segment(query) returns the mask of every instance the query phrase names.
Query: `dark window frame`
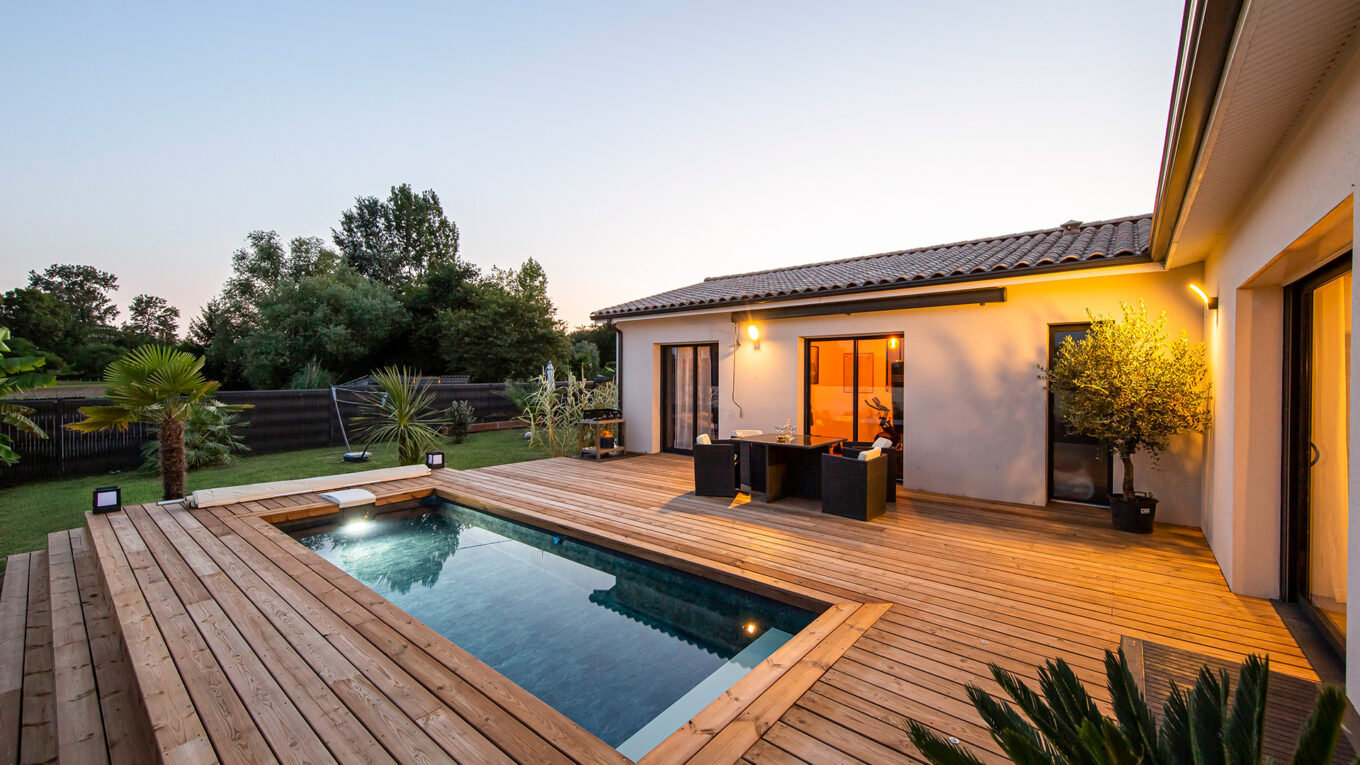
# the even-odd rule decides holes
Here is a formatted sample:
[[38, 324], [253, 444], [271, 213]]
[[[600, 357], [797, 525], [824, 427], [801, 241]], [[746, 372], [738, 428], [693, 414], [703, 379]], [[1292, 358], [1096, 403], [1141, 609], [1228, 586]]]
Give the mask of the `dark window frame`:
[[[668, 396], [667, 353], [676, 348], [692, 348], [695, 352], [691, 382], [694, 423], [694, 432], [698, 435], [699, 397], [699, 371], [698, 354], [701, 349], [711, 350], [711, 384], [716, 396], [719, 389], [719, 343], [715, 342], [660, 343], [661, 358], [659, 382], [660, 416], [661, 421], [662, 451], [688, 455], [693, 453], [693, 448], [683, 449], [673, 446], [673, 435], [670, 411], [670, 397]], [[714, 431], [718, 429], [718, 408], [714, 407], [712, 413]]]
[[[1108, 495], [1105, 503], [1091, 502], [1082, 502], [1054, 497], [1053, 486], [1054, 448], [1057, 442], [1053, 430], [1055, 395], [1051, 390], [1045, 389], [1046, 406], [1045, 421], [1046, 464], [1045, 468], [1046, 484], [1046, 502], [1060, 502], [1095, 507], [1109, 507]], [[1059, 332], [1089, 331], [1091, 322], [1048, 323], [1047, 340], [1047, 368], [1051, 368], [1057, 349], [1055, 338]], [[1107, 473], [1106, 478], [1108, 491], [1113, 491], [1113, 453], [1108, 449], [1105, 456]], [[1099, 443], [1094, 439], [1083, 437], [1088, 440], [1077, 443]]]
[[[852, 353], [854, 357], [852, 383], [854, 410], [852, 414], [852, 443], [859, 443], [859, 370], [859, 354], [858, 341], [898, 338], [903, 364], [905, 369], [906, 348], [904, 332], [881, 332], [851, 335], [818, 337], [804, 337], [801, 370], [803, 397], [801, 432], [810, 435], [812, 422], [811, 405], [811, 352], [813, 343], [822, 342], [854, 341]], [[891, 362], [885, 357], [885, 377], [891, 389], [893, 385]], [[905, 447], [905, 399], [901, 423], [893, 423], [901, 425], [903, 441]]]

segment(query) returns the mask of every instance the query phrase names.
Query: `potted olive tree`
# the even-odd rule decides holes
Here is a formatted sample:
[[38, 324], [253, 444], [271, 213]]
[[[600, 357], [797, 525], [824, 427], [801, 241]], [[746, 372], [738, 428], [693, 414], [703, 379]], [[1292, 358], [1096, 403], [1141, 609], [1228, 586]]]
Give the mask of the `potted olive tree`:
[[1084, 340], [1065, 340], [1041, 377], [1055, 395], [1056, 404], [1070, 431], [1097, 439], [1116, 454], [1123, 464], [1122, 493], [1110, 495], [1113, 524], [1118, 530], [1151, 533], [1157, 499], [1135, 491], [1133, 456], [1143, 450], [1157, 460], [1173, 436], [1185, 432], [1202, 432], [1210, 425], [1208, 373], [1203, 344], [1191, 344], [1183, 331], [1178, 340], [1167, 339], [1165, 313], [1152, 320], [1142, 302], [1136, 307], [1121, 303], [1122, 318], [1088, 312], [1092, 324]]

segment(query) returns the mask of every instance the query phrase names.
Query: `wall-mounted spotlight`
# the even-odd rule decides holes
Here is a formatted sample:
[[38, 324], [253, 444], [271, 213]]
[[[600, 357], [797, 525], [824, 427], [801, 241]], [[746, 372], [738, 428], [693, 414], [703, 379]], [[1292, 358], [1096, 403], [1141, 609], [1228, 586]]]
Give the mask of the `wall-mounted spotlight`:
[[747, 325], [747, 335], [754, 344], [754, 348], [758, 350], [760, 347], [760, 331], [756, 324], [752, 323]]
[[1211, 297], [1197, 284], [1191, 283], [1189, 286], [1190, 290], [1196, 294], [1204, 303], [1208, 310], [1217, 310], [1219, 302], [1218, 297]]

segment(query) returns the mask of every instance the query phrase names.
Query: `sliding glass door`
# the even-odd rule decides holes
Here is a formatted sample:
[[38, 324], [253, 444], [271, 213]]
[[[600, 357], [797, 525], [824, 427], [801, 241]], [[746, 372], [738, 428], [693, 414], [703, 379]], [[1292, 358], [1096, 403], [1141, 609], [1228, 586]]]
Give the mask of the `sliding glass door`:
[[[1057, 393], [1049, 391], [1048, 432], [1049, 499], [1054, 500], [1108, 506], [1113, 471], [1110, 450], [1102, 446], [1097, 439], [1072, 433], [1060, 411]], [[1076, 324], [1050, 325], [1049, 346], [1049, 362], [1051, 366], [1062, 344], [1067, 341], [1079, 342], [1085, 338], [1089, 330], [1089, 323]]]
[[805, 429], [808, 434], [844, 438], [853, 442], [871, 442], [881, 435], [889, 435], [895, 446], [901, 446], [903, 399], [903, 337], [899, 334], [876, 336], [807, 340], [805, 348]]
[[697, 437], [703, 433], [717, 439], [719, 389], [718, 382], [717, 344], [705, 344], [667, 345], [662, 347], [662, 379], [661, 400], [662, 422], [662, 445], [664, 450], [689, 453]]
[[1335, 646], [1344, 651], [1346, 630], [1349, 484], [1348, 460], [1352, 273], [1349, 256], [1292, 286], [1289, 292], [1290, 337], [1287, 348], [1288, 359], [1290, 446], [1287, 499], [1286, 588], [1292, 599], [1304, 602]]

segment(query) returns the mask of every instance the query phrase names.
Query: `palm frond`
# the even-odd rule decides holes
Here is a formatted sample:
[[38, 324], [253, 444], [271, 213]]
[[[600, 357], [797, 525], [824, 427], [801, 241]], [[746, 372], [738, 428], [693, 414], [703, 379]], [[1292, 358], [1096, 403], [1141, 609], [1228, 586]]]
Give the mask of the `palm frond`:
[[1207, 666], [1200, 671], [1196, 684], [1188, 695], [1188, 712], [1189, 730], [1194, 762], [1198, 765], [1226, 765], [1223, 736], [1228, 700], [1228, 676], [1226, 672], [1217, 675]]
[[1226, 723], [1224, 734], [1225, 759], [1232, 765], [1255, 765], [1260, 762], [1264, 749], [1266, 699], [1269, 675], [1268, 661], [1252, 654], [1241, 665], [1231, 713]]
[[1347, 703], [1344, 692], [1337, 687], [1327, 686], [1322, 688], [1314, 708], [1304, 726], [1291, 761], [1297, 765], [1304, 765], [1310, 763], [1326, 763], [1331, 761], [1337, 744]]
[[1143, 694], [1132, 675], [1124, 652], [1121, 647], [1116, 653], [1106, 650], [1105, 661], [1107, 683], [1112, 699], [1112, 704], [1121, 732], [1128, 741], [1131, 749], [1139, 758], [1154, 762], [1158, 756], [1157, 728]]
[[909, 720], [907, 724], [909, 737], [924, 757], [935, 765], [982, 765], [981, 761], [962, 746], [945, 740], [933, 731], [913, 720]]

